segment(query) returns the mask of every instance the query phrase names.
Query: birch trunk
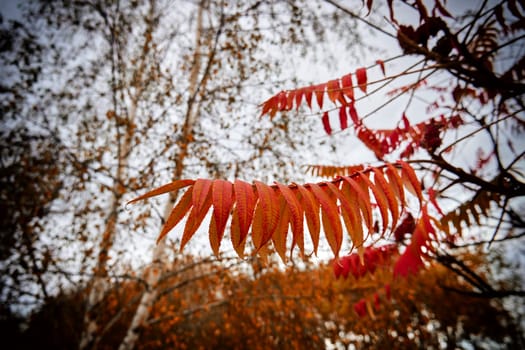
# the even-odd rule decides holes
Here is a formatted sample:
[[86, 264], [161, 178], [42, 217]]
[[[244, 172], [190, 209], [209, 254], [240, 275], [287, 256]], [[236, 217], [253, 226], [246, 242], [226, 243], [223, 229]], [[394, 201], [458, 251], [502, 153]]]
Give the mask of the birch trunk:
[[[128, 163], [134, 134], [133, 122], [136, 118], [138, 105], [146, 83], [142, 82], [140, 78], [144, 74], [149, 47], [149, 42], [152, 30], [152, 21], [148, 20], [144, 38], [143, 48], [136, 74], [138, 78], [134, 84], [135, 92], [130, 98], [129, 108], [125, 116], [118, 115], [116, 97], [114, 99], [114, 110], [107, 113], [115, 121], [117, 130], [117, 154], [118, 164], [112, 189], [113, 194], [109, 208], [109, 214], [106, 220], [106, 225], [99, 246], [99, 251], [96, 264], [94, 268], [91, 283], [88, 287], [89, 293], [83, 322], [84, 326], [79, 345], [79, 349], [96, 348], [98, 341], [97, 336], [99, 328], [97, 310], [106, 293], [108, 285], [107, 276], [107, 263], [109, 256], [109, 252], [113, 246], [116, 234], [116, 227], [118, 220], [118, 211], [122, 204], [121, 199], [125, 192], [125, 188], [122, 185], [126, 180]], [[113, 83], [115, 83], [115, 75], [117, 63], [113, 60]], [[152, 0], [149, 15], [151, 18], [154, 11], [154, 0]], [[115, 49], [115, 44], [113, 40], [111, 48]], [[115, 51], [111, 55], [115, 60]], [[113, 89], [118, 89], [113, 85]], [[117, 92], [113, 90], [115, 96]]]
[[[140, 331], [145, 325], [149, 318], [151, 309], [157, 297], [158, 292], [157, 285], [164, 272], [165, 256], [166, 256], [165, 245], [165, 238], [156, 245], [153, 254], [152, 263], [150, 267], [144, 271], [144, 279], [147, 283], [147, 287], [143, 293], [127, 332], [122, 342], [119, 347], [119, 350], [129, 350], [133, 349], [140, 335]], [[201, 59], [203, 19], [203, 13], [206, 0], [202, 0], [198, 9], [197, 19], [196, 40], [194, 55], [194, 60], [189, 79], [189, 97], [187, 110], [181, 137], [181, 143], [179, 151], [175, 159], [176, 164], [173, 178], [178, 179], [182, 177], [184, 168], [183, 164], [187, 154], [187, 147], [193, 131], [193, 127], [197, 117], [198, 105], [196, 98], [199, 83], [198, 79], [201, 69]], [[164, 209], [163, 218], [167, 220], [177, 198], [177, 194], [171, 193], [168, 201]], [[205, 81], [207, 77], [203, 76], [201, 82]], [[204, 75], [208, 75], [205, 71]]]

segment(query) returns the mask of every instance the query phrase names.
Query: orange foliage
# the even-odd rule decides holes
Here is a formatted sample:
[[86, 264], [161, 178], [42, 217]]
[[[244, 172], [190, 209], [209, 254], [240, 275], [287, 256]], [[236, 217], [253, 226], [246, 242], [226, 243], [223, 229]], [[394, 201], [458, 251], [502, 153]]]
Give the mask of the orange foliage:
[[[251, 261], [251, 266], [223, 268], [225, 261], [196, 260], [190, 257], [179, 257], [168, 271], [167, 276], [158, 287], [159, 297], [153, 307], [147, 327], [137, 330], [141, 336], [136, 349], [269, 349], [301, 349], [307, 344], [309, 349], [324, 349], [327, 343], [365, 347], [403, 349], [436, 347], [444, 341], [452, 346], [458, 345], [461, 341], [478, 342], [489, 340], [502, 343], [520, 341], [516, 326], [499, 302], [488, 303], [482, 299], [465, 299], [461, 294], [449, 294], [443, 287], [460, 288], [465, 286], [456, 275], [443, 267], [433, 266], [417, 275], [394, 279], [387, 261], [396, 255], [393, 245], [381, 249], [369, 248], [365, 249], [365, 262], [368, 273], [349, 273], [346, 279], [336, 279], [330, 265], [315, 265], [306, 263], [302, 268], [290, 266], [281, 269], [274, 263], [264, 265], [257, 259]], [[104, 335], [98, 345], [99, 349], [112, 349], [117, 346], [133, 313], [142, 285], [130, 280], [114, 286], [102, 304], [100, 316], [108, 328], [97, 330]], [[79, 291], [70, 296], [62, 295], [55, 301], [61, 305], [58, 314], [52, 302], [35, 316], [27, 331], [25, 342], [33, 341], [44, 347], [57, 336], [73, 339], [72, 330], [80, 328], [82, 318], [72, 319], [68, 311], [80, 305], [86, 291]], [[464, 255], [474, 268], [483, 263], [483, 255]], [[359, 258], [341, 258], [342, 264]], [[54, 325], [48, 323], [50, 315], [45, 313], [53, 313]]]

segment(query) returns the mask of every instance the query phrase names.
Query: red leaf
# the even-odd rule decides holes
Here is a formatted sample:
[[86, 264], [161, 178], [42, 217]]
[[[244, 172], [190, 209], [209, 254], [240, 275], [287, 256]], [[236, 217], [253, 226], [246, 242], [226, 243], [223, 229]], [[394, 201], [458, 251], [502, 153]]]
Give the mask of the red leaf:
[[294, 245], [297, 243], [301, 252], [305, 251], [304, 250], [304, 243], [303, 210], [301, 204], [293, 192], [289, 187], [282, 184], [275, 182], [285, 200], [285, 203], [288, 205], [291, 216], [291, 221], [290, 221], [292, 229]]
[[259, 199], [255, 210], [254, 219], [254, 223], [252, 229], [253, 239], [256, 250], [258, 250], [268, 242], [275, 230], [279, 220], [279, 202], [274, 190], [270, 186], [258, 181], [254, 181], [257, 191]]
[[[370, 233], [373, 229], [373, 223], [372, 210], [367, 188], [365, 192], [361, 187], [355, 180], [350, 177], [342, 177], [350, 186], [354, 190], [345, 192], [345, 196], [348, 198], [351, 198], [351, 202], [356, 203], [362, 213], [363, 219]], [[345, 191], [345, 187], [343, 187], [343, 191]], [[358, 248], [361, 244], [357, 244]]]
[[378, 59], [377, 61], [376, 59], [376, 64], [378, 64], [379, 65], [384, 76], [386, 76], [384, 62], [383, 60]]
[[328, 135], [331, 135], [332, 131], [330, 124], [328, 112], [324, 112], [322, 117], [322, 121], [324, 129]]
[[334, 259], [333, 263], [332, 264], [334, 272], [334, 274], [337, 280], [343, 273], [343, 268], [342, 259]]
[[180, 189], [194, 184], [196, 182], [193, 180], [177, 180], [173, 182], [162, 186], [161, 186], [150, 191], [128, 202], [127, 204], [131, 204], [141, 200], [169, 192], [172, 192]]
[[239, 180], [235, 180], [234, 187], [235, 200], [236, 204], [232, 220], [231, 235], [232, 245], [240, 256], [242, 256], [243, 246], [251, 224], [252, 222], [254, 210], [256, 202], [256, 197], [252, 186], [248, 183]]
[[348, 97], [351, 101], [354, 101], [354, 96], [352, 78], [350, 73], [342, 77], [341, 81], [344, 95]]
[[212, 215], [212, 219], [210, 223], [210, 227], [209, 234], [210, 244], [215, 255], [219, 255], [219, 249], [223, 236], [227, 221], [229, 217], [233, 204], [233, 185], [227, 181], [218, 179], [213, 181], [212, 188], [212, 201], [214, 209]]
[[422, 203], [423, 199], [422, 194], [421, 185], [412, 167], [407, 163], [403, 161], [399, 160], [396, 162], [402, 166], [402, 178], [407, 188], [411, 192], [416, 195], [418, 199], [420, 204]]
[[[434, 228], [434, 227], [430, 221], [431, 217], [428, 215], [427, 204], [425, 204], [422, 209], [422, 218], [421, 218], [423, 225], [424, 231], [426, 235], [427, 240], [431, 238], [436, 239], [436, 232]], [[432, 248], [430, 245], [426, 244], [427, 248], [431, 249]], [[437, 223], [437, 219], [433, 221]]]
[[346, 110], [346, 106], [342, 106], [339, 110], [339, 116], [341, 128], [342, 131], [348, 127], [348, 118]]
[[323, 226], [327, 240], [335, 256], [338, 257], [342, 242], [342, 229], [340, 220], [338, 214], [338, 209], [335, 201], [317, 184], [309, 184], [312, 192], [318, 200], [321, 206], [321, 209]]
[[403, 125], [404, 123], [404, 128], [407, 132], [411, 127], [410, 123], [409, 121], [405, 114], [406, 113], [403, 113], [402, 117]]
[[396, 242], [400, 242], [404, 239], [406, 234], [408, 234], [412, 235], [415, 229], [415, 221], [413, 217], [410, 213], [408, 213], [403, 220], [394, 231], [394, 237], [396, 241]]
[[313, 92], [315, 87], [311, 86], [310, 86], [305, 89], [305, 97], [307, 104], [310, 109], [312, 109], [312, 98]]
[[281, 195], [279, 203], [280, 208], [279, 221], [277, 225], [276, 229], [272, 236], [272, 241], [274, 245], [275, 249], [281, 258], [283, 262], [286, 262], [286, 243], [288, 230], [288, 226], [290, 219], [290, 210], [285, 201]]
[[372, 191], [376, 200], [378, 208], [379, 208], [383, 223], [382, 227], [383, 227], [382, 235], [385, 233], [388, 226], [388, 206], [387, 201], [385, 197], [379, 188], [374, 184], [371, 181], [366, 174], [362, 173], [358, 173], [360, 174], [360, 179], [362, 179]]
[[358, 316], [360, 317], [364, 317], [367, 315], [366, 306], [366, 301], [363, 297], [363, 299], [361, 299], [356, 303], [354, 305], [354, 309]]
[[380, 299], [378, 294], [376, 292], [374, 295], [374, 306], [376, 311], [379, 311], [380, 307]]
[[330, 80], [327, 84], [327, 91], [329, 99], [334, 103], [338, 100], [340, 99], [341, 91], [341, 89], [339, 85], [339, 80], [335, 79], [334, 80]]
[[272, 97], [265, 101], [262, 105], [262, 111], [260, 116], [262, 117], [264, 115], [270, 112], [271, 117], [273, 117], [274, 116], [277, 109], [277, 96], [272, 96]]
[[288, 91], [287, 95], [286, 110], [288, 111], [292, 109], [293, 107], [293, 103], [295, 98], [296, 90], [290, 90], [292, 91]]
[[198, 179], [193, 186], [192, 199], [192, 208], [188, 217], [181, 241], [181, 245], [180, 250], [182, 251], [184, 247], [194, 234], [201, 224], [209, 209], [212, 203], [211, 193], [212, 181], [207, 179]]
[[396, 227], [399, 216], [399, 208], [396, 199], [395, 191], [389, 185], [383, 175], [381, 171], [376, 168], [373, 168], [374, 174], [374, 182], [379, 185], [378, 187], [382, 190], [384, 195], [387, 200], [393, 222], [392, 223], [392, 228]]
[[326, 85], [327, 84], [320, 84], [314, 87], [315, 92], [316, 100], [320, 109], [324, 108], [323, 107], [323, 98]]
[[244, 254], [244, 250], [246, 241], [246, 235], [242, 237], [241, 236], [239, 222], [239, 217], [237, 211], [234, 210], [232, 215], [231, 230], [231, 238], [232, 244], [239, 257], [243, 258]]
[[367, 270], [366, 266], [362, 260], [361, 262], [360, 255], [354, 253], [347, 257], [349, 264], [349, 268], [352, 273], [353, 277], [357, 280], [365, 276], [367, 272]]
[[281, 91], [278, 95], [278, 109], [279, 111], [283, 111], [286, 110], [287, 106], [287, 101], [288, 101], [286, 92], [285, 91]]
[[440, 214], [444, 216], [445, 215], [444, 213], [438, 204], [436, 198], [436, 192], [433, 188], [429, 188], [428, 191], [429, 199], [432, 204]]
[[301, 185], [297, 185], [298, 190], [301, 195], [301, 202], [305, 212], [305, 216], [312, 241], [315, 255], [317, 254], [317, 250], [319, 242], [320, 225], [319, 214], [319, 204], [312, 193], [302, 186]]
[[296, 110], [298, 110], [302, 101], [302, 99], [304, 95], [304, 88], [302, 88], [297, 90], [295, 96]]
[[[348, 192], [347, 190], [343, 191], [339, 190], [333, 183], [327, 182], [328, 187], [336, 196], [338, 198], [341, 205], [341, 214], [343, 218], [346, 228], [352, 240], [354, 246], [361, 246], [363, 242], [363, 232], [361, 222], [359, 216], [357, 203], [352, 204], [348, 198], [343, 194]], [[349, 184], [343, 182], [342, 186], [349, 186]]]
[[180, 200], [177, 204], [172, 210], [157, 239], [157, 243], [161, 241], [173, 227], [175, 227], [186, 214], [191, 206], [192, 202], [191, 203], [193, 187], [190, 187], [183, 195]]
[[366, 94], [367, 88], [367, 75], [366, 68], [358, 68], [355, 73], [357, 79], [357, 83], [360, 89]]
[[349, 106], [349, 111], [350, 117], [352, 121], [356, 127], [360, 125], [361, 125], [361, 121], [359, 120], [357, 112], [355, 108], [354, 103], [351, 103]]
[[420, 255], [418, 251], [419, 248], [412, 245], [407, 246], [405, 251], [398, 259], [395, 264], [394, 269], [394, 275], [395, 277], [399, 276], [404, 277], [408, 276], [410, 274], [416, 274], [419, 270], [424, 265]]
[[405, 205], [405, 200], [403, 182], [400, 176], [396, 167], [389, 163], [386, 164], [387, 167], [386, 174], [389, 180], [389, 183], [391, 187], [394, 191], [396, 195], [399, 199], [401, 203], [401, 207]]

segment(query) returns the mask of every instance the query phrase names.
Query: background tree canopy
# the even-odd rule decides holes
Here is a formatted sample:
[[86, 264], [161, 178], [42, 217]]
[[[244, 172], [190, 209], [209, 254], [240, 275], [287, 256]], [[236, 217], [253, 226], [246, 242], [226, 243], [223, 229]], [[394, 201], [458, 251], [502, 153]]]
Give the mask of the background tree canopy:
[[525, 6], [519, 1], [453, 3], [410, 1], [181, 1], [153, 0], [135, 1], [96, 0], [90, 1], [21, 2], [16, 17], [2, 18], [0, 46], [1, 240], [0, 248], [2, 331], [22, 348], [240, 348], [523, 348], [523, 319], [524, 153], [524, 54]]

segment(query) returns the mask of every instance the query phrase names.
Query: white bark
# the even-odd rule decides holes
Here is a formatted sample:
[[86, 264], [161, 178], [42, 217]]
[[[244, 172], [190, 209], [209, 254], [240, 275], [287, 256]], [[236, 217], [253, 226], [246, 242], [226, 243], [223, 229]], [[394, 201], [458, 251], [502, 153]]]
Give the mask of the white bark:
[[[98, 321], [96, 315], [95, 310], [104, 297], [108, 286], [107, 279], [107, 262], [109, 255], [109, 250], [112, 248], [116, 233], [116, 226], [118, 218], [118, 210], [121, 204], [120, 200], [123, 194], [120, 181], [124, 180], [125, 172], [128, 162], [128, 155], [131, 147], [132, 133], [131, 128], [127, 127], [123, 136], [124, 139], [120, 148], [120, 154], [115, 183], [112, 189], [114, 194], [110, 206], [110, 213], [107, 219], [105, 229], [101, 241], [96, 265], [94, 269], [85, 312], [84, 317], [84, 326], [79, 345], [80, 350], [90, 348], [95, 340], [98, 328]], [[138, 99], [133, 99], [128, 116], [130, 121], [135, 119]]]
[[[127, 115], [123, 116], [116, 114], [117, 111], [107, 112], [112, 114], [110, 118], [114, 118], [118, 128], [124, 128], [123, 132], [116, 132], [120, 136], [117, 156], [118, 162], [114, 184], [112, 188], [113, 195], [110, 207], [110, 213], [106, 221], [106, 226], [100, 244], [96, 265], [93, 270], [93, 276], [89, 290], [84, 318], [84, 325], [79, 344], [79, 349], [95, 348], [98, 343], [97, 335], [99, 332], [99, 325], [96, 310], [106, 294], [108, 286], [107, 275], [107, 264], [109, 252], [113, 245], [116, 234], [116, 227], [118, 220], [118, 210], [121, 205], [121, 199], [124, 192], [122, 185], [125, 181], [134, 132], [132, 125], [133, 121], [136, 119], [138, 104], [144, 90], [144, 85], [139, 82], [136, 87], [134, 95], [132, 95]], [[144, 73], [147, 55], [147, 44], [144, 48], [139, 65], [136, 72], [139, 77]], [[151, 16], [154, 9], [154, 1], [152, 1], [150, 15]], [[152, 31], [151, 25], [146, 29], [147, 33]], [[145, 34], [145, 41], [149, 40]]]
[[[164, 271], [166, 253], [165, 248], [165, 240], [163, 239], [155, 248], [153, 253], [152, 264], [144, 273], [144, 279], [147, 283], [147, 287], [143, 294], [127, 332], [125, 337], [119, 347], [119, 350], [129, 350], [133, 349], [140, 335], [140, 330], [144, 327], [150, 316], [150, 312], [157, 297], [158, 290], [157, 285]], [[193, 97], [197, 90], [198, 79], [201, 69], [201, 48], [202, 44], [201, 39], [203, 23], [203, 13], [206, 0], [203, 0], [199, 6], [197, 18], [196, 41], [193, 64], [189, 79], [189, 94], [191, 99], [188, 103], [188, 109], [186, 114], [186, 118], [182, 132], [182, 138], [183, 142], [189, 142], [197, 116], [198, 107], [196, 101]], [[176, 159], [176, 165], [174, 173], [174, 179], [178, 179], [182, 176], [183, 170], [183, 163], [187, 154], [187, 145], [183, 145], [186, 147], [181, 147]], [[166, 221], [170, 213], [176, 200], [176, 194], [172, 194], [164, 209], [163, 217]]]

